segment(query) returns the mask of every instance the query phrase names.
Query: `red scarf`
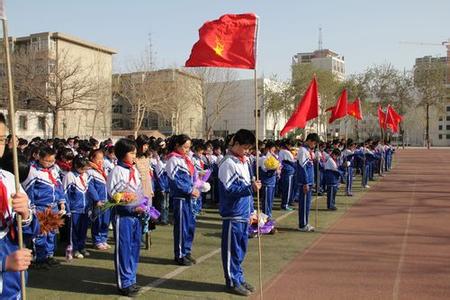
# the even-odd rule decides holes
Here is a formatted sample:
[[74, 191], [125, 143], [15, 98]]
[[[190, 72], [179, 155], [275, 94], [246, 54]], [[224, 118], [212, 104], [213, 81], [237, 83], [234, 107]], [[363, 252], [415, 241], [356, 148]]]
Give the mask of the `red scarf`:
[[236, 154], [232, 151], [230, 149], [230, 153], [231, 153], [237, 158], [241, 161], [241, 163], [245, 164], [247, 161], [247, 157], [245, 156], [240, 156]]
[[107, 180], [107, 176], [102, 165], [98, 165], [92, 162], [90, 162], [90, 166], [93, 167], [91, 168], [98, 172], [103, 176], [105, 180]]
[[68, 171], [67, 172], [72, 170], [72, 162], [68, 162], [59, 160], [55, 163], [64, 171]]
[[129, 168], [129, 180], [127, 181], [132, 182], [133, 180], [136, 185], [135, 171], [134, 166], [131, 164], [124, 162], [122, 162], [125, 167]]
[[173, 156], [181, 158], [183, 158], [188, 168], [190, 175], [193, 176], [195, 171], [195, 169], [194, 165], [188, 155], [182, 154], [178, 152], [171, 152], [168, 157], [169, 159]]
[[3, 227], [4, 225], [5, 227], [6, 222], [11, 216], [9, 209], [9, 204], [8, 200], [9, 198], [7, 192], [6, 186], [4, 184], [2, 180], [0, 180], [0, 198], [1, 196], [0, 203], [0, 219]]
[[48, 174], [49, 179], [56, 187], [58, 184], [57, 180], [54, 177], [50, 169], [46, 168], [42, 168], [42, 171]]
[[86, 189], [86, 184], [83, 178], [83, 174], [79, 174], [80, 181], [84, 189]]

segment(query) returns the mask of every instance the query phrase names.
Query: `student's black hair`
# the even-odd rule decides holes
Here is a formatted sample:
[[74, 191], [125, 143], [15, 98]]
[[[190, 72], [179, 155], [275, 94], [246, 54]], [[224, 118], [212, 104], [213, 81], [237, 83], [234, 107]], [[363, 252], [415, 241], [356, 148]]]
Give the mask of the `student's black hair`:
[[19, 137], [18, 146], [24, 146], [28, 145], [28, 141], [26, 139], [20, 138]]
[[92, 150], [89, 154], [88, 158], [89, 158], [90, 161], [92, 161], [98, 153], [100, 153], [104, 154], [104, 151], [100, 148], [98, 149]]
[[114, 153], [115, 151], [114, 145], [107, 145], [105, 148], [105, 153], [110, 154]]
[[68, 148], [62, 147], [63, 148], [59, 148], [56, 155], [56, 160], [64, 160], [69, 161], [73, 160], [75, 156], [72, 150]]
[[276, 143], [274, 141], [270, 140], [268, 140], [265, 145], [265, 148], [268, 149], [275, 147], [276, 147]]
[[192, 147], [195, 152], [200, 151], [204, 151], [206, 150], [206, 146], [203, 140], [197, 140], [193, 141], [193, 147]]
[[168, 151], [171, 152], [175, 151], [176, 148], [185, 144], [186, 142], [191, 140], [191, 139], [188, 135], [182, 134], [178, 135], [176, 135], [170, 138], [168, 146]]
[[337, 148], [334, 148], [331, 154], [333, 155], [340, 156], [341, 155], [341, 151]]
[[240, 145], [255, 145], [256, 140], [255, 135], [249, 130], [245, 129], [241, 129], [237, 131], [233, 137], [232, 140], [231, 144], [233, 145], [236, 143], [238, 143]]
[[121, 162], [125, 157], [127, 153], [137, 150], [137, 146], [136, 144], [133, 140], [126, 138], [120, 138], [116, 143], [114, 147], [114, 151], [117, 159]]
[[147, 136], [142, 134], [138, 136], [135, 141], [136, 142], [137, 150], [137, 157], [147, 156], [147, 153], [143, 152], [143, 146], [147, 144], [148, 146], [149, 144], [149, 140]]
[[77, 155], [73, 160], [72, 164], [72, 168], [75, 172], [78, 168], [79, 169], [83, 168], [89, 165], [89, 159], [85, 156], [81, 155]]
[[6, 119], [4, 114], [2, 113], [0, 113], [0, 123], [7, 125], [6, 124]]
[[56, 151], [55, 149], [48, 146], [43, 146], [45, 147], [40, 148], [39, 153], [39, 157], [42, 158], [46, 158], [44, 157], [49, 156], [56, 155]]
[[320, 139], [317, 133], [309, 133], [307, 136], [305, 141], [311, 141], [315, 142], [314, 141], [318, 143], [320, 142]]
[[[30, 165], [28, 160], [26, 156], [20, 153], [18, 153], [18, 162], [19, 176], [19, 180], [21, 183], [26, 180], [28, 176], [30, 168]], [[3, 169], [12, 173], [14, 173], [13, 157], [13, 153], [9, 152], [2, 157], [0, 161], [0, 167]]]

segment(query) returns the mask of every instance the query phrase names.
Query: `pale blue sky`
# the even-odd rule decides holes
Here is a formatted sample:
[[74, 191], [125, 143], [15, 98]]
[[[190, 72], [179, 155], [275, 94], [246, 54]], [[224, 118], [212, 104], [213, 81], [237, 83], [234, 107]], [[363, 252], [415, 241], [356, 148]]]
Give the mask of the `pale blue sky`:
[[[157, 53], [157, 64], [162, 67], [182, 65], [188, 57], [192, 46], [198, 38], [198, 29], [205, 21], [215, 19], [226, 13], [236, 13], [253, 12], [260, 16], [260, 24], [258, 52], [258, 73], [267, 75], [276, 74], [283, 79], [289, 78], [291, 57], [298, 52], [315, 50], [318, 45], [318, 27], [323, 26], [323, 47], [332, 49], [345, 56], [347, 74], [364, 71], [370, 65], [390, 62], [400, 69], [409, 69], [414, 65], [414, 58], [426, 55], [445, 55], [445, 48], [441, 46], [400, 45], [399, 41], [411, 41], [439, 43], [450, 38], [450, 0], [430, 0], [426, 1], [412, 0], [380, 0], [376, 1], [352, 0], [331, 1], [269, 0], [240, 1], [236, 0], [164, 0], [158, 1], [130, 0], [126, 1], [106, 0], [38, 0], [5, 0], [11, 35], [25, 35], [30, 33], [48, 31], [57, 31], [66, 33], [116, 49], [119, 53], [115, 58], [116, 67], [123, 65], [129, 60], [142, 54], [148, 42], [148, 33], [151, 31], [154, 49]], [[247, 71], [242, 73], [244, 77], [252, 75]]]

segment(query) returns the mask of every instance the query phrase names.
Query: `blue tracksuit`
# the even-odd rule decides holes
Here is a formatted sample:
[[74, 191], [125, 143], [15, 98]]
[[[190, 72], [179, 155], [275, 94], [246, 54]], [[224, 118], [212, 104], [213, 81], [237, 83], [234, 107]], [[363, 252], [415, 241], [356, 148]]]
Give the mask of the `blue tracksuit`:
[[70, 242], [74, 252], [85, 249], [85, 246], [87, 231], [89, 224], [89, 218], [88, 213], [91, 207], [90, 198], [92, 197], [88, 197], [89, 181], [89, 177], [87, 173], [80, 174], [74, 170], [65, 175], [63, 184], [67, 201], [71, 210], [71, 223], [70, 234], [71, 238]]
[[[312, 197], [312, 187], [314, 184], [314, 169], [313, 158], [310, 151], [306, 146], [302, 146], [299, 150], [297, 158], [297, 169], [299, 189], [299, 207], [300, 205], [299, 214], [299, 224], [300, 228], [304, 227], [309, 224], [309, 215]], [[308, 185], [309, 189], [305, 194], [303, 186]]]
[[[12, 208], [8, 206], [8, 210], [12, 217], [4, 216], [7, 219], [5, 223], [0, 222], [0, 299], [20, 299], [20, 293], [21, 289], [20, 284], [20, 272], [12, 272], [6, 271], [6, 258], [11, 254], [19, 249], [17, 239], [17, 231], [14, 212], [12, 214]], [[37, 219], [34, 215], [31, 215], [29, 220], [24, 220], [22, 225], [24, 240], [34, 238], [39, 232], [39, 223]], [[4, 170], [0, 170], [0, 182], [5, 185], [7, 195], [15, 194], [15, 183], [13, 174]], [[16, 239], [13, 239], [11, 235], [11, 229], [15, 232]]]
[[161, 222], [166, 223], [169, 221], [169, 186], [167, 173], [165, 169], [166, 162], [160, 159], [158, 159], [155, 165], [154, 173], [155, 175], [155, 195], [159, 200], [160, 205], [159, 209], [161, 214], [160, 219]]
[[263, 198], [262, 205], [262, 209], [263, 213], [272, 218], [272, 212], [273, 202], [275, 194], [277, 171], [275, 170], [269, 170], [265, 167], [264, 162], [271, 154], [266, 155], [260, 158], [259, 169], [260, 173], [260, 179], [262, 184], [261, 195], [262, 200]]
[[343, 174], [342, 168], [338, 166], [337, 162], [330, 156], [324, 164], [325, 173], [324, 175], [327, 188], [327, 209], [335, 208], [336, 202], [336, 196], [339, 184]]
[[245, 281], [243, 270], [241, 265], [245, 257], [247, 251], [248, 237], [248, 226], [250, 214], [253, 206], [253, 192], [251, 182], [251, 172], [248, 163], [232, 155], [226, 155], [219, 165], [219, 180], [220, 214], [223, 220], [221, 247], [222, 263], [224, 272], [225, 282], [228, 287], [238, 286], [242, 285]]
[[[56, 212], [59, 210], [58, 205], [66, 202], [63, 186], [60, 180], [60, 175], [56, 166], [46, 169], [42, 168], [37, 162], [31, 165], [28, 177], [22, 184], [30, 200], [31, 206], [37, 211], [43, 211], [49, 207]], [[36, 258], [36, 262], [42, 262], [54, 255], [55, 247], [55, 232], [51, 232], [46, 235], [39, 235], [35, 238], [34, 242]], [[71, 208], [67, 205], [66, 209], [68, 212]]]
[[[114, 207], [114, 218], [115, 254], [115, 268], [117, 284], [120, 289], [130, 287], [136, 283], [136, 276], [139, 259], [141, 235], [142, 233], [141, 220], [133, 207], [120, 205]], [[142, 187], [139, 173], [134, 166], [130, 167], [120, 162], [114, 168], [108, 176], [107, 185], [108, 195], [111, 197], [119, 192], [132, 192], [138, 194], [142, 194]]]
[[93, 169], [88, 170], [89, 180], [89, 194], [90, 198], [89, 200], [93, 205], [93, 209], [94, 219], [92, 225], [92, 236], [93, 244], [98, 245], [107, 242], [110, 219], [111, 217], [110, 210], [102, 210], [96, 206], [98, 202], [105, 203], [108, 199], [106, 181], [107, 180], [106, 173]]
[[344, 164], [348, 164], [345, 175], [346, 189], [346, 195], [352, 195], [352, 191], [354, 170], [354, 152], [348, 149], [345, 149], [342, 154], [343, 154], [343, 158]]
[[295, 183], [296, 168], [296, 164], [295, 159], [290, 151], [285, 149], [281, 149], [279, 153], [279, 159], [282, 163], [282, 167], [280, 176], [281, 194], [281, 208], [284, 209], [289, 205], [291, 205], [293, 201], [296, 182]]
[[192, 198], [191, 194], [194, 187], [194, 177], [193, 171], [189, 170], [184, 158], [176, 154], [172, 154], [166, 164], [166, 171], [168, 176], [171, 202], [173, 202], [173, 210], [174, 224], [173, 228], [174, 244], [174, 255], [176, 259], [180, 259], [191, 253], [192, 245], [194, 238], [196, 222], [192, 207]]
[[[194, 178], [195, 181], [198, 176], [199, 172], [203, 172], [205, 169], [204, 163], [201, 157], [196, 156], [198, 155], [193, 155], [192, 157], [192, 161], [195, 167], [196, 173], [195, 171]], [[202, 194], [197, 198], [191, 198], [193, 210], [194, 216], [195, 216], [199, 215], [202, 209]]]

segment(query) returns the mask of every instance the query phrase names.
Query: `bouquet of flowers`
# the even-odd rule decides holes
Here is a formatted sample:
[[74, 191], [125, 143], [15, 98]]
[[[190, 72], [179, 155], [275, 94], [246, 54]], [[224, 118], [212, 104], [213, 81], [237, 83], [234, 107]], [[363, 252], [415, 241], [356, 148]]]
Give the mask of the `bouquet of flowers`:
[[194, 185], [200, 192], [205, 193], [209, 191], [211, 187], [209, 183], [207, 182], [211, 174], [211, 169], [210, 171], [209, 169], [204, 172], [199, 174], [196, 181]]
[[271, 155], [270, 154], [266, 160], [265, 158], [264, 165], [267, 170], [275, 170], [279, 168], [280, 166], [280, 162], [273, 156]]
[[149, 198], [145, 196], [141, 193], [137, 193], [128, 191], [124, 191], [122, 192], [118, 192], [113, 195], [105, 204], [101, 209], [106, 210], [111, 209], [117, 206], [125, 206], [133, 208], [137, 208], [139, 207], [142, 209], [143, 213], [149, 215], [150, 219], [157, 220], [159, 217], [160, 213], [157, 209], [150, 205]]
[[276, 231], [275, 225], [275, 221], [269, 219], [269, 217], [265, 214], [261, 212], [260, 214], [259, 223], [259, 227], [258, 224], [258, 215], [256, 211], [256, 210], [251, 214], [250, 219], [250, 225], [248, 228], [249, 237], [255, 237], [258, 233], [263, 234], [274, 234]]
[[61, 216], [58, 212], [54, 212], [50, 206], [43, 211], [39, 211], [35, 213], [38, 219], [40, 226], [40, 234], [44, 235], [48, 235], [50, 232], [58, 230], [58, 229], [64, 225], [64, 221]]

